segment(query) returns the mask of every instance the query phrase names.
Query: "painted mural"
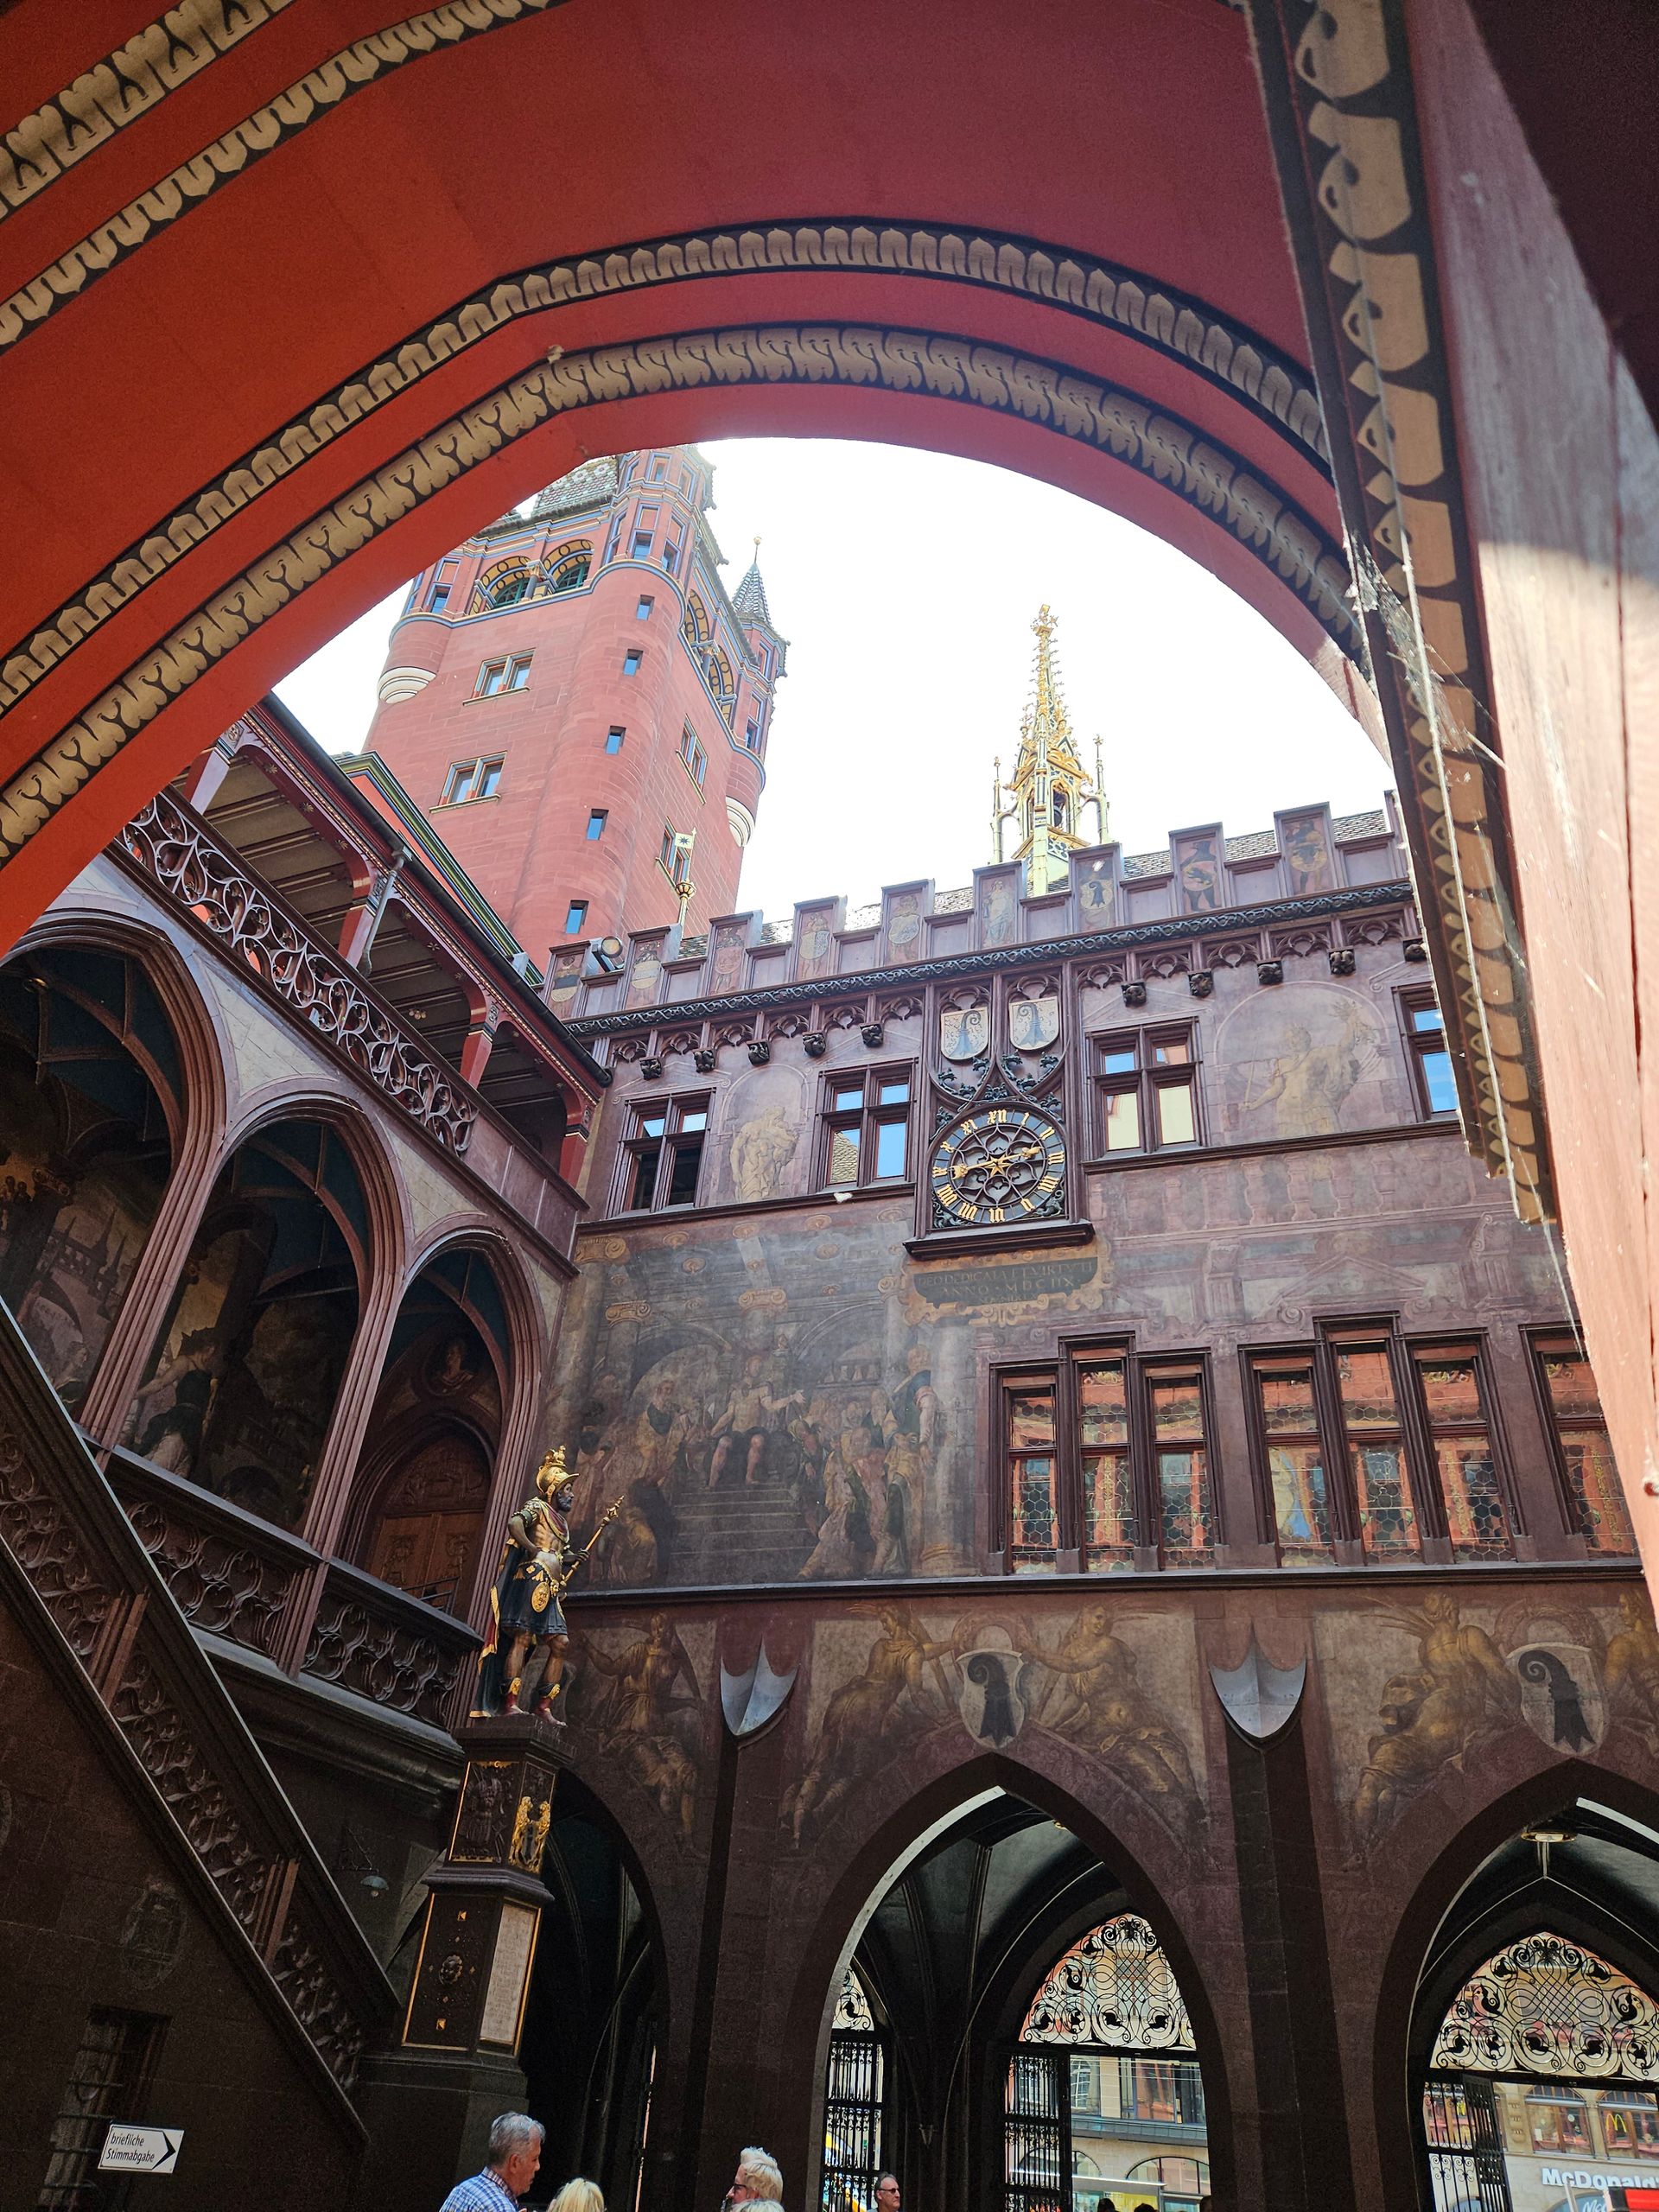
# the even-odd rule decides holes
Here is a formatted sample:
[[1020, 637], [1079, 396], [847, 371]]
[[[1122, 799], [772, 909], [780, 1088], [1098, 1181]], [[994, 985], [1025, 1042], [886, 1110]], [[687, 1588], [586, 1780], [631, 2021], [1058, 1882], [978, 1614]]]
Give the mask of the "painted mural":
[[1390, 1057], [1385, 1050], [1381, 1018], [1368, 993], [1334, 983], [1301, 983], [1288, 1004], [1259, 992], [1245, 998], [1223, 1019], [1215, 1049], [1223, 1071], [1227, 1129], [1233, 1136], [1281, 1139], [1333, 1135], [1344, 1128], [1376, 1127], [1394, 1118]]
[[700, 1623], [685, 1625], [666, 1612], [656, 1612], [639, 1622], [617, 1622], [580, 1635], [568, 1710], [569, 1726], [598, 1758], [617, 1767], [639, 1789], [680, 1841], [689, 1840], [695, 1829], [701, 1789], [708, 1776], [713, 1717], [709, 1690], [714, 1665], [712, 1627]]

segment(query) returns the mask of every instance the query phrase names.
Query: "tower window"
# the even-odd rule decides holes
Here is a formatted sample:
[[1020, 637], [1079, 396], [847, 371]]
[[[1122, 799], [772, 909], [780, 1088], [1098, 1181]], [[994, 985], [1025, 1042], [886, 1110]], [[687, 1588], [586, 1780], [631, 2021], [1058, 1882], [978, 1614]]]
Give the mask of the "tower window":
[[1069, 810], [1067, 795], [1064, 788], [1057, 785], [1052, 791], [1051, 806], [1052, 827], [1063, 830], [1067, 830], [1069, 823]]
[[683, 731], [680, 750], [682, 763], [700, 791], [703, 788], [706, 778], [707, 754], [690, 727], [687, 724]]
[[591, 557], [589, 550], [585, 548], [562, 557], [552, 571], [550, 582], [550, 589], [556, 594], [577, 588], [587, 582], [590, 571]]
[[667, 467], [666, 455], [658, 454], [652, 458], [649, 469], [649, 482], [658, 485], [665, 480]]
[[458, 565], [454, 560], [441, 563], [437, 571], [428, 602], [428, 611], [441, 613], [447, 607]]
[[621, 1149], [617, 1193], [617, 1211], [632, 1211], [692, 1206], [696, 1204], [708, 1116], [709, 1098], [704, 1095], [635, 1106], [632, 1127]]
[[487, 756], [451, 765], [440, 803], [442, 806], [454, 806], [497, 796], [503, 765], [503, 756]]
[[622, 672], [626, 677], [638, 675], [644, 656], [642, 649], [631, 649], [625, 654]]
[[1457, 1115], [1458, 1102], [1450, 1056], [1446, 1047], [1443, 1020], [1432, 989], [1422, 988], [1399, 994], [1400, 1014], [1413, 1065], [1414, 1087], [1419, 1118], [1426, 1119]]
[[485, 662], [480, 670], [474, 696], [480, 697], [494, 697], [504, 693], [521, 690], [526, 687], [532, 655], [524, 655]]
[[659, 853], [659, 862], [677, 887], [684, 883], [689, 874], [690, 866], [690, 849], [681, 841], [671, 825], [665, 825]]
[[671, 575], [675, 573], [679, 554], [679, 544], [670, 537], [665, 544], [663, 559], [665, 570]]
[[565, 923], [565, 934], [570, 938], [579, 934], [584, 926], [589, 902], [583, 900], [572, 900], [569, 906]]
[[636, 619], [641, 620], [649, 620], [654, 603], [652, 597], [643, 594], [638, 601], [636, 610]]
[[520, 569], [496, 581], [488, 589], [488, 605], [493, 609], [505, 608], [517, 603], [524, 598], [530, 586], [530, 575], [526, 569]]
[[594, 810], [590, 812], [588, 822], [586, 835], [588, 840], [596, 842], [602, 836], [607, 819], [607, 810]]
[[759, 754], [760, 748], [760, 727], [758, 720], [751, 719], [747, 725], [745, 740], [747, 748], [753, 753]]
[[654, 539], [654, 532], [647, 529], [637, 528], [634, 531], [631, 547], [631, 556], [637, 561], [649, 559]]
[[611, 755], [619, 754], [622, 747], [626, 734], [625, 727], [613, 725], [607, 732], [605, 742], [605, 752]]

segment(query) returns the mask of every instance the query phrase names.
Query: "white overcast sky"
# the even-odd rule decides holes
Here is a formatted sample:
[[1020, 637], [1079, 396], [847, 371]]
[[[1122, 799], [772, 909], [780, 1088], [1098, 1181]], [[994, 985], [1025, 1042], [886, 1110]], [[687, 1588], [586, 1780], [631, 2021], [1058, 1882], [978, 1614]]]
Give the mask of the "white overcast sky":
[[[758, 534], [772, 614], [789, 644], [789, 671], [779, 691], [757, 830], [747, 855], [739, 903], [782, 918], [796, 900], [844, 893], [854, 905], [873, 900], [882, 884], [931, 876], [940, 889], [964, 883], [988, 858], [993, 756], [1011, 772], [1034, 642], [1028, 626], [1042, 601], [1052, 604], [1065, 690], [1087, 771], [1096, 731], [1102, 736], [1111, 830], [1129, 853], [1160, 849], [1170, 828], [1220, 818], [1230, 836], [1269, 827], [1274, 809], [1327, 799], [1339, 815], [1376, 806], [1389, 779], [1385, 763], [1321, 681], [1268, 623], [1212, 576], [1159, 539], [1073, 495], [988, 465], [901, 448], [830, 441], [758, 440], [710, 444], [716, 502], [710, 518], [734, 589]], [[331, 752], [362, 747], [400, 592], [355, 623], [276, 687], [283, 702]]]

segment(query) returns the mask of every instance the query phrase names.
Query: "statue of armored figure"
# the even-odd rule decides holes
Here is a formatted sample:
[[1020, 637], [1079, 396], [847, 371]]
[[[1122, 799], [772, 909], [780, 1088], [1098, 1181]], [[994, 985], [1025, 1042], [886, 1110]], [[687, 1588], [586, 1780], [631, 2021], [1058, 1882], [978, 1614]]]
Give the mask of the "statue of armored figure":
[[570, 1541], [569, 1513], [576, 1480], [561, 1449], [547, 1452], [535, 1475], [535, 1492], [509, 1521], [502, 1558], [491, 1603], [492, 1618], [480, 1661], [475, 1718], [518, 1713], [525, 1669], [534, 1651], [542, 1653], [543, 1665], [533, 1711], [537, 1718], [554, 1719], [553, 1707], [561, 1689], [569, 1642], [560, 1597], [577, 1557]]

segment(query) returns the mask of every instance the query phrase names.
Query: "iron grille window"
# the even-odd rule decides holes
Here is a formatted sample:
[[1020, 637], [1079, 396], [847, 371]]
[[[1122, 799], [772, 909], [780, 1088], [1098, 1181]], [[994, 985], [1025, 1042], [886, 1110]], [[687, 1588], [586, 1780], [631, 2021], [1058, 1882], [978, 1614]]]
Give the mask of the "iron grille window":
[[1004, 2126], [1004, 2212], [1070, 2212], [1072, 2196], [1070, 2157], [1070, 2120], [1066, 2055], [1062, 2051], [1016, 2050], [1009, 2069]]
[[1221, 1540], [1209, 1446], [1208, 1379], [1202, 1358], [1164, 1356], [1138, 1357], [1127, 1347], [1075, 1348], [1054, 1365], [1004, 1371], [998, 1393], [1004, 1482], [999, 1508], [1001, 1544], [1011, 1573], [1052, 1572], [1073, 1552], [1081, 1571], [1103, 1573], [1134, 1567], [1140, 1553], [1166, 1567], [1208, 1567]]
[[701, 1095], [634, 1106], [632, 1122], [621, 1151], [617, 1210], [626, 1211], [664, 1210], [695, 1205], [708, 1121], [708, 1096]]
[[881, 2171], [885, 2066], [880, 2036], [874, 2031], [836, 2028], [832, 2031], [826, 2085], [824, 2155], [821, 2202], [824, 2212], [866, 2212], [874, 2204], [876, 2185]]
[[1416, 1109], [1421, 1119], [1455, 1116], [1458, 1108], [1456, 1088], [1440, 1011], [1432, 989], [1420, 987], [1398, 994], [1400, 1017], [1411, 1066]]
[[493, 797], [498, 791], [504, 763], [504, 756], [487, 756], [453, 764], [447, 776], [441, 801], [442, 805], [453, 806]]
[[1364, 1559], [1383, 1562], [1421, 1557], [1425, 1537], [1446, 1535], [1455, 1560], [1513, 1557], [1516, 1511], [1491, 1417], [1481, 1348], [1477, 1341], [1403, 1346], [1387, 1320], [1330, 1328], [1313, 1344], [1257, 1351], [1247, 1354], [1258, 1491], [1283, 1565], [1330, 1564], [1338, 1540], [1356, 1541]]
[[1103, 1154], [1159, 1150], [1187, 1146], [1200, 1142], [1196, 1034], [1192, 1024], [1178, 1024], [1100, 1036], [1091, 1039], [1096, 1106], [1097, 1145]]
[[1529, 1345], [1559, 1477], [1567, 1497], [1568, 1525], [1583, 1536], [1592, 1555], [1633, 1555], [1636, 1547], [1592, 1372], [1586, 1357], [1573, 1336], [1563, 1334], [1532, 1338]]
[[1431, 2077], [1423, 2094], [1423, 2124], [1434, 2212], [1510, 2212], [1510, 2198], [1492, 2082], [1477, 2075], [1459, 2078]]
[[912, 1071], [907, 1067], [855, 1071], [827, 1078], [822, 1116], [822, 1182], [830, 1187], [842, 1188], [905, 1179], [909, 1173]]
[[37, 2212], [111, 2212], [124, 2185], [118, 2178], [99, 2177], [97, 2164], [111, 2122], [131, 2122], [138, 2117], [159, 2053], [165, 2022], [156, 2017], [107, 2008], [92, 2010], [51, 2133], [49, 2156]]

